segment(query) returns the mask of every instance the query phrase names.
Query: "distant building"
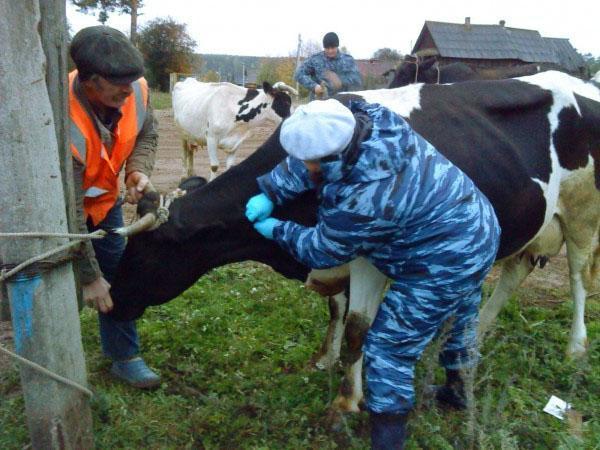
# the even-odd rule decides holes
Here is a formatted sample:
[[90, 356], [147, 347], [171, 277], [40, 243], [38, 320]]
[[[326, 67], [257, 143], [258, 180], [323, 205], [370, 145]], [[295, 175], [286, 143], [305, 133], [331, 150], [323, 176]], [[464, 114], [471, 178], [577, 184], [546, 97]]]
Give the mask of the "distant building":
[[394, 69], [399, 63], [398, 61], [371, 59], [362, 59], [358, 60], [355, 60], [363, 81], [363, 89], [375, 89], [387, 87], [391, 81], [389, 73], [390, 69]]
[[588, 77], [587, 66], [582, 56], [573, 48], [568, 39], [542, 37], [538, 31], [506, 27], [505, 21], [501, 20], [498, 25], [483, 25], [471, 24], [470, 18], [466, 16], [464, 24], [426, 21], [411, 53], [418, 54], [437, 53], [441, 65], [453, 62], [461, 62], [481, 68], [518, 65], [528, 63], [539, 63], [545, 68], [553, 68], [566, 71], [576, 76]]

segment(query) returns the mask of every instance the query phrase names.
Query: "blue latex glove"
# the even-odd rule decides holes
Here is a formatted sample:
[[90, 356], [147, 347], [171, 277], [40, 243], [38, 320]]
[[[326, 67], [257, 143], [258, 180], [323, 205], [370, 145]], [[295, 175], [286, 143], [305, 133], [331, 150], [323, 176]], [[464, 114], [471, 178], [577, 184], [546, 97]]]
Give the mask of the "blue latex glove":
[[274, 208], [274, 203], [264, 194], [262, 193], [252, 197], [247, 201], [245, 214], [247, 218], [250, 222], [254, 222], [257, 220], [263, 220], [270, 216]]
[[271, 217], [267, 217], [266, 219], [258, 221], [254, 223], [254, 228], [264, 237], [268, 239], [273, 239], [273, 230], [281, 221]]

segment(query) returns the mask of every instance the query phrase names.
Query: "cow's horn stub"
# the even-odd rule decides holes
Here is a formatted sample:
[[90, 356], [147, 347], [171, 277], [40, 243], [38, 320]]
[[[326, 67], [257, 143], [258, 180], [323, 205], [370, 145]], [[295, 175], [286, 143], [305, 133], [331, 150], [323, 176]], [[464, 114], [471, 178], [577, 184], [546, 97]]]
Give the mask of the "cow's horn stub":
[[138, 220], [128, 226], [121, 227], [114, 230], [114, 233], [118, 234], [124, 237], [129, 237], [147, 230], [151, 229], [155, 225], [157, 218], [156, 214], [152, 213], [147, 213], [142, 217]]
[[297, 90], [283, 82], [284, 81], [277, 81], [273, 86], [274, 89], [288, 92], [296, 96], [298, 95], [298, 94]]

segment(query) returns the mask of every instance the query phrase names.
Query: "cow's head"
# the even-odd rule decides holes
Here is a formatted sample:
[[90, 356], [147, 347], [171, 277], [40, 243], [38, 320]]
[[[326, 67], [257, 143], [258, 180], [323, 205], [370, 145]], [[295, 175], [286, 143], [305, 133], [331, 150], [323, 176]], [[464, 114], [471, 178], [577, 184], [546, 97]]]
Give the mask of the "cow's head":
[[426, 76], [432, 69], [437, 60], [435, 56], [420, 57], [412, 55], [406, 55], [404, 59], [396, 69], [394, 78], [388, 88], [395, 88], [410, 85], [408, 84], [419, 82], [426, 82]]
[[[168, 207], [173, 200], [202, 187], [208, 182], [204, 177], [193, 176], [182, 180], [179, 185], [177, 190], [165, 196], [160, 195], [153, 187], [145, 192], [141, 199], [138, 202], [136, 212], [139, 219], [128, 225], [115, 229], [114, 232], [124, 237], [129, 237], [147, 231], [155, 229], [168, 219]], [[167, 214], [162, 217], [161, 214]]]
[[256, 126], [263, 122], [270, 122], [274, 124], [279, 124], [281, 120], [289, 116], [292, 112], [291, 108], [292, 102], [289, 92], [297, 96], [297, 91], [291, 87], [282, 82], [278, 82], [273, 85], [264, 81], [262, 91], [255, 89], [247, 89], [245, 97], [238, 102], [239, 107], [235, 119], [236, 122], [248, 122], [252, 121]]
[[277, 82], [273, 85], [265, 81], [263, 84], [263, 90], [268, 96], [272, 98], [271, 108], [280, 118], [284, 119], [290, 116], [292, 109], [292, 100], [289, 94], [298, 95], [297, 91], [295, 89], [281, 81]]

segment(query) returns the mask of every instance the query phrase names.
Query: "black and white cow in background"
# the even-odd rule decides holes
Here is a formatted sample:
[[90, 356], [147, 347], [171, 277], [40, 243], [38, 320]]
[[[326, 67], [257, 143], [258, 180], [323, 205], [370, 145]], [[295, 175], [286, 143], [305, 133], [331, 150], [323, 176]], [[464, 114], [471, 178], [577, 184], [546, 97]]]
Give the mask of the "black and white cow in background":
[[[337, 96], [342, 102], [357, 98], [383, 104], [408, 119], [413, 128], [471, 177], [494, 205], [502, 230], [498, 259], [502, 265], [501, 278], [481, 314], [482, 331], [491, 323], [502, 305], [539, 262], [557, 253], [566, 241], [574, 315], [568, 351], [571, 355], [585, 353], [586, 331], [584, 322], [585, 282], [596, 278], [598, 270], [598, 234], [600, 219], [600, 86], [556, 72], [545, 72], [530, 77], [497, 81], [477, 81], [445, 85], [414, 84], [400, 89], [356, 92]], [[253, 155], [209, 184], [174, 202], [168, 222], [156, 230], [130, 239], [111, 291], [115, 305], [114, 317], [122, 319], [139, 318], [146, 306], [165, 302], [179, 295], [210, 269], [228, 263], [245, 260], [255, 260], [268, 264], [286, 277], [305, 280], [309, 272], [276, 244], [259, 236], [244, 216], [245, 203], [258, 192], [255, 178], [273, 168], [286, 154], [279, 145], [279, 128]], [[387, 280], [365, 259], [360, 258], [345, 266], [327, 271], [313, 271], [307, 282], [323, 293], [334, 294], [350, 283], [350, 306], [345, 312], [341, 294], [329, 300], [333, 315], [346, 318], [345, 324], [331, 322], [329, 332], [345, 331], [350, 355], [346, 360], [352, 363], [334, 406], [343, 411], [358, 411], [362, 397], [362, 339], [377, 310]], [[310, 225], [316, 221], [316, 199], [314, 193], [306, 193], [299, 199], [275, 210], [276, 217]], [[325, 365], [338, 355], [339, 349], [332, 348], [320, 361]], [[328, 343], [335, 348], [341, 341], [339, 336], [328, 336]]]
[[461, 62], [451, 63], [446, 65], [440, 66], [435, 56], [431, 56], [424, 58], [420, 58], [407, 55], [397, 68], [393, 69], [394, 77], [388, 88], [394, 88], [401, 87], [415, 83], [419, 83], [438, 84], [477, 80], [494, 80], [511, 78], [535, 74], [542, 70], [541, 66], [534, 64], [526, 64], [508, 67], [502, 67], [483, 69], [474, 69], [467, 64]]
[[256, 127], [271, 125], [275, 126], [291, 114], [292, 99], [288, 93], [297, 95], [296, 90], [282, 82], [276, 83], [272, 86], [264, 81], [262, 90], [246, 88], [225, 82], [217, 83], [202, 83], [191, 77], [175, 84], [172, 94], [173, 112], [175, 121], [182, 133], [184, 175], [188, 177], [194, 175], [193, 158], [195, 150], [200, 146], [207, 146], [211, 167], [210, 181], [214, 179], [219, 168], [217, 149], [220, 148], [227, 152], [226, 168], [229, 169], [235, 162], [235, 153], [243, 141], [248, 138]]

